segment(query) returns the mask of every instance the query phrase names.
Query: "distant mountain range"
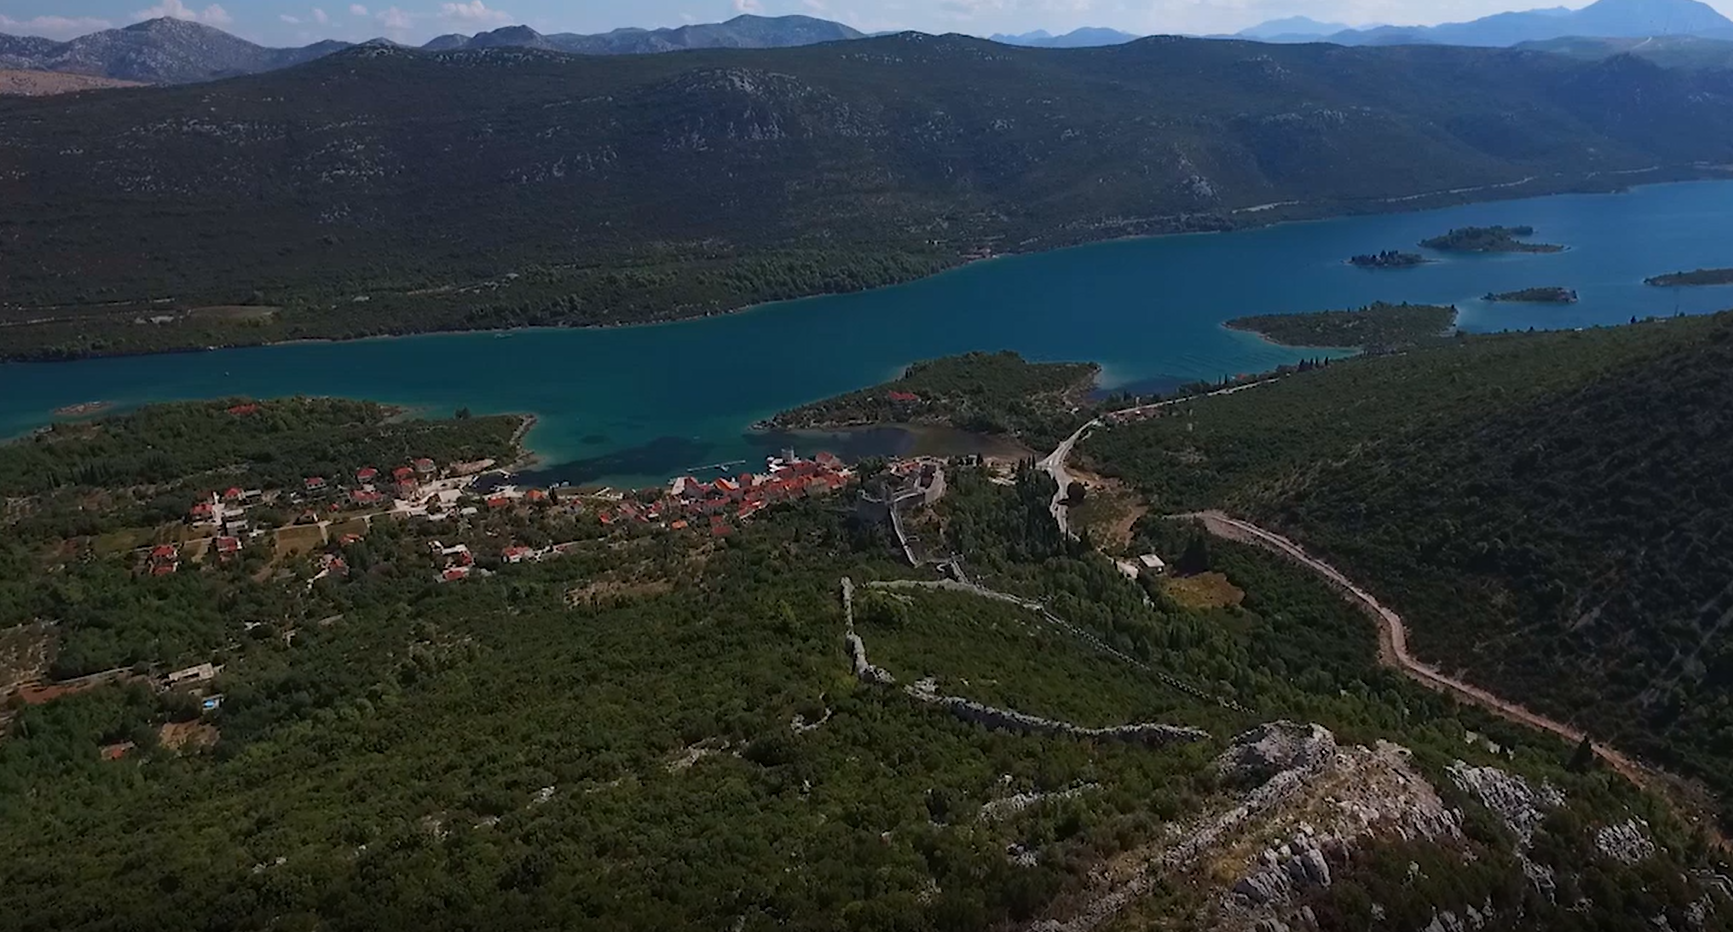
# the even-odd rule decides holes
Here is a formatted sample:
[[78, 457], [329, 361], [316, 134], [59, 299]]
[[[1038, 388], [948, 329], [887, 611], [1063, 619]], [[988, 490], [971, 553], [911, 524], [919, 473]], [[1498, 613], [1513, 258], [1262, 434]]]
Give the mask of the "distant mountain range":
[[0, 36], [0, 69], [58, 72], [144, 83], [186, 83], [281, 69], [316, 59], [347, 47], [348, 43], [327, 41], [297, 49], [276, 49], [260, 46], [211, 27], [165, 16], [120, 29], [105, 30], [61, 43], [35, 37]]
[[[60, 42], [37, 37], [0, 35], [0, 69], [65, 73], [153, 84], [182, 84], [271, 71], [301, 64], [350, 47], [350, 43], [328, 40], [304, 47], [283, 49], [264, 47], [202, 24], [165, 17]], [[597, 55], [648, 53], [707, 48], [778, 48], [862, 38], [863, 34], [843, 24], [802, 16], [768, 17], [744, 15], [722, 23], [653, 30], [623, 29], [600, 35], [557, 34], [544, 36], [525, 26], [512, 26], [471, 36], [449, 35], [434, 39], [423, 48], [433, 51], [518, 47]]]
[[1366, 30], [1349, 30], [1329, 35], [1322, 40], [1341, 45], [1388, 45], [1429, 44], [1500, 47], [1572, 37], [1607, 38], [1644, 38], [1662, 36], [1693, 36], [1733, 40], [1733, 21], [1698, 0], [1599, 0], [1579, 11], [1561, 7], [1498, 14], [1471, 21], [1428, 27], [1385, 26]]
[[1057, 37], [1042, 29], [1019, 35], [996, 34], [990, 37], [990, 41], [1016, 46], [1051, 48], [1076, 48], [1112, 46], [1134, 41], [1141, 36], [1110, 28], [1084, 27]]
[[652, 29], [627, 28], [591, 35], [566, 33], [543, 35], [526, 26], [511, 26], [471, 36], [455, 34], [438, 37], [422, 47], [428, 50], [441, 51], [503, 47], [523, 47], [582, 54], [639, 54], [714, 48], [782, 48], [865, 38], [863, 33], [840, 23], [803, 16], [764, 17], [744, 14], [723, 23]]
[[1294, 16], [1280, 19], [1271, 20], [1235, 33], [1233, 37], [1266, 41], [1315, 41], [1323, 37], [1341, 32], [1352, 31], [1346, 24], [1321, 22], [1304, 16]]
[[[1393, 45], [1526, 46], [1579, 57], [1602, 57], [1627, 50], [1667, 66], [1721, 67], [1726, 59], [1714, 46], [1601, 46], [1592, 39], [1696, 38], [1733, 40], [1733, 22], [1699, 0], [1600, 0], [1578, 11], [1562, 7], [1498, 14], [1469, 22], [1431, 26], [1383, 26], [1355, 29], [1298, 16], [1268, 21], [1223, 38], [1277, 43], [1326, 42], [1341, 45]], [[214, 28], [179, 19], [161, 18], [60, 42], [37, 37], [0, 35], [0, 70], [61, 73], [139, 83], [182, 84], [271, 71], [306, 63], [352, 46], [332, 39], [299, 48], [272, 48], [258, 45]], [[867, 38], [866, 34], [840, 23], [804, 16], [764, 17], [744, 14], [726, 22], [656, 29], [620, 29], [601, 34], [542, 34], [527, 26], [510, 26], [473, 35], [451, 34], [433, 39], [421, 48], [434, 52], [519, 48], [592, 55], [643, 54], [718, 48], [753, 49], [794, 47]], [[990, 37], [996, 43], [1037, 48], [1081, 48], [1123, 45], [1141, 37], [1117, 29], [1088, 27], [1057, 36], [1044, 31]], [[1585, 40], [1574, 44], [1545, 45], [1566, 38]], [[383, 38], [371, 44], [395, 45]]]

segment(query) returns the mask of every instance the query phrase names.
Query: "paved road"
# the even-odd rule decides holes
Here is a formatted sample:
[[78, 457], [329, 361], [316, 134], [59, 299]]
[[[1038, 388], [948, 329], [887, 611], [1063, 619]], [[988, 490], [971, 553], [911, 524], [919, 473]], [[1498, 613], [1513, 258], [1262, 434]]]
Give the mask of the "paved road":
[[1141, 415], [1160, 409], [1205, 398], [1228, 395], [1275, 382], [1278, 376], [1216, 390], [1202, 395], [1195, 395], [1118, 410], [1084, 424], [1060, 444], [1046, 457], [1037, 463], [1038, 468], [1048, 473], [1058, 486], [1049, 508], [1061, 532], [1069, 536], [1075, 536], [1070, 530], [1068, 521], [1067, 494], [1071, 478], [1066, 465], [1075, 446], [1092, 430], [1110, 423], [1107, 419]]
[[1067, 494], [1071, 478], [1065, 465], [1074, 447], [1091, 430], [1103, 424], [1102, 420], [1092, 420], [1078, 428], [1072, 435], [1058, 445], [1054, 451], [1038, 463], [1037, 467], [1047, 472], [1055, 481], [1057, 488], [1050, 506], [1050, 510], [1061, 532], [1072, 537], [1068, 524]]

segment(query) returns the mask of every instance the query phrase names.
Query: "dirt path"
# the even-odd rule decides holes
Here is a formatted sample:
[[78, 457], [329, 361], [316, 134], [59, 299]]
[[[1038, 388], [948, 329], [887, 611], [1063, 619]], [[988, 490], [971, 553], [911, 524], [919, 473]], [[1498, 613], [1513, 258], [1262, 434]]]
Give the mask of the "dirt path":
[[[1548, 732], [1572, 742], [1580, 742], [1585, 735], [1580, 729], [1540, 714], [1476, 686], [1447, 675], [1412, 655], [1406, 643], [1406, 628], [1403, 619], [1326, 562], [1307, 554], [1301, 547], [1281, 535], [1213, 510], [1179, 517], [1198, 519], [1210, 533], [1223, 538], [1256, 545], [1288, 557], [1333, 584], [1350, 600], [1378, 620], [1379, 660], [1429, 687], [1485, 709], [1512, 721]], [[1684, 784], [1680, 779], [1655, 770], [1606, 745], [1590, 741], [1596, 757], [1637, 785], [1655, 791], [1670, 800], [1685, 821], [1703, 826], [1725, 846], [1728, 841], [1714, 828], [1714, 823], [1695, 802], [1679, 800]]]

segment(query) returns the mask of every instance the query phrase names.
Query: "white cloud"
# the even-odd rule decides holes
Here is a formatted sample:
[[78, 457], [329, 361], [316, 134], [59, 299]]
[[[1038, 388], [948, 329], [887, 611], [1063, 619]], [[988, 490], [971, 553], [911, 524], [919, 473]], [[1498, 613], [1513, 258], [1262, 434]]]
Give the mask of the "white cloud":
[[482, 0], [469, 0], [469, 2], [447, 2], [442, 4], [439, 15], [441, 19], [477, 24], [506, 25], [513, 21], [511, 14], [498, 10], [488, 8]]
[[135, 20], [143, 20], [170, 17], [216, 26], [230, 25], [233, 21], [232, 16], [220, 5], [212, 4], [199, 11], [189, 8], [180, 0], [164, 0], [160, 4], [134, 13]]
[[411, 28], [413, 24], [411, 15], [397, 7], [393, 6], [376, 14], [375, 18], [380, 25], [388, 31], [402, 32]]
[[360, 4], [352, 4], [349, 9], [351, 15], [359, 17], [366, 17], [370, 15], [368, 8]]
[[734, 0], [734, 8], [737, 13], [744, 14], [761, 14], [764, 10], [763, 3], [759, 0]]
[[10, 33], [33, 35], [56, 39], [67, 39], [113, 27], [113, 23], [106, 20], [90, 17], [39, 16], [26, 20], [15, 20], [0, 13], [0, 30]]
[[298, 18], [289, 14], [279, 14], [279, 20], [284, 23], [291, 25], [299, 25], [302, 21]]

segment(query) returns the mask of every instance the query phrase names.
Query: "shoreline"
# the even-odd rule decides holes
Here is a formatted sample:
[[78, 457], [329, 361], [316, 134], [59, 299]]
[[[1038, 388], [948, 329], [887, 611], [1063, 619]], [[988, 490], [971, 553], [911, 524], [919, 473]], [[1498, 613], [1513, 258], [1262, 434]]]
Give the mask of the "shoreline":
[[[469, 329], [445, 328], [351, 337], [308, 337], [131, 351], [104, 352], [72, 357], [13, 356], [0, 349], [0, 365], [77, 363], [94, 360], [293, 346], [479, 334], [511, 335], [541, 331], [592, 330], [662, 326], [748, 313], [767, 307], [801, 301], [901, 287], [989, 262], [1121, 242], [1254, 231], [1292, 224], [1322, 222], [1355, 217], [1417, 213], [1473, 204], [1575, 195], [1600, 196], [1623, 194], [1635, 188], [1672, 184], [1733, 182], [1733, 167], [1694, 163], [1688, 165], [1587, 173], [1570, 178], [1532, 176], [1515, 181], [1396, 197], [1342, 201], [1293, 201], [1261, 206], [1256, 213], [1245, 208], [1225, 208], [1219, 216], [1227, 225], [1225, 229], [1112, 234], [1068, 240], [1058, 239], [1043, 247], [1009, 250], [986, 257], [959, 256], [934, 272], [858, 291], [814, 293], [793, 298], [758, 301], [731, 308], [610, 323]], [[1190, 214], [1146, 218], [1121, 224], [1181, 221]], [[1664, 178], [1631, 184], [1630, 175], [1661, 174]], [[1592, 185], [1598, 179], [1620, 179], [1603, 188]], [[1249, 214], [1254, 220], [1235, 221]], [[1538, 191], [1521, 190], [1535, 185]]]

